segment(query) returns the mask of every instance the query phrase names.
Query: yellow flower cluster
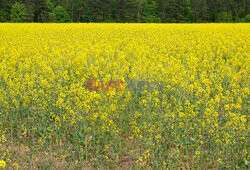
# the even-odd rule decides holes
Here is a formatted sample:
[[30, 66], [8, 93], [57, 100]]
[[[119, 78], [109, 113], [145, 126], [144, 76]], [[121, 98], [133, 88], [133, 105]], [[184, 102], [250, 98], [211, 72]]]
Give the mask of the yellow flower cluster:
[[3, 160], [1, 160], [0, 163], [0, 167], [5, 168], [6, 164], [7, 163]]
[[[125, 151], [133, 154], [135, 148], [140, 148], [137, 164], [154, 168], [164, 167], [173, 168], [188, 164], [194, 168], [204, 165], [215, 168], [232, 168], [246, 166], [239, 163], [250, 159], [246, 153], [249, 133], [249, 100], [250, 92], [249, 88], [250, 44], [250, 24], [0, 24], [0, 122], [10, 135], [14, 126], [18, 134], [29, 140], [37, 138], [38, 144], [33, 143], [38, 147], [45, 148], [48, 142], [51, 146], [58, 141], [69, 142], [76, 151], [81, 151], [86, 159], [97, 166], [118, 165]], [[87, 85], [88, 80], [94, 80], [103, 84], [111, 82], [122, 82], [122, 87], [115, 87], [105, 91], [99, 90], [88, 90]], [[161, 88], [137, 90], [127, 90], [129, 80], [143, 81]], [[5, 166], [3, 161], [0, 166]]]

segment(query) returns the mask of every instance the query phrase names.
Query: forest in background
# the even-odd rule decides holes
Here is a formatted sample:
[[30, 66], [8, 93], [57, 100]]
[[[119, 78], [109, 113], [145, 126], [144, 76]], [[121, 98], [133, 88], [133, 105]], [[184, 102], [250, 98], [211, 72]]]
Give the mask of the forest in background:
[[38, 22], [45, 23], [49, 22], [56, 23], [79, 22], [87, 23], [90, 22], [100, 22], [111, 23], [115, 22], [120, 23], [196, 23], [219, 22], [250, 22], [250, 0], [0, 0], [0, 22]]

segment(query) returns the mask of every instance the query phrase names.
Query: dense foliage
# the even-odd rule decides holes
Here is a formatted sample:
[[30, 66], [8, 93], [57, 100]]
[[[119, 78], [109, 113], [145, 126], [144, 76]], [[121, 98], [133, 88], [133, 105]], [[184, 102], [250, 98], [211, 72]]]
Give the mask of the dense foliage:
[[21, 23], [26, 21], [27, 20], [26, 17], [26, 9], [24, 5], [17, 2], [12, 6], [11, 15], [11, 22]]
[[[0, 166], [9, 168], [18, 166], [22, 169], [83, 169], [89, 167], [98, 167], [102, 169], [164, 169], [249, 169], [249, 109], [250, 97], [249, 80], [250, 52], [249, 43], [250, 24], [114, 24], [16, 24], [2, 23], [0, 28]], [[101, 83], [106, 84], [110, 81], [120, 81], [124, 83], [120, 90], [113, 88], [104, 91]], [[139, 87], [129, 90], [125, 87], [134, 80], [156, 88]], [[88, 89], [86, 83], [89, 79], [97, 81], [92, 85], [99, 87], [94, 90]]]
[[152, 22], [158, 22], [167, 23], [171, 22], [175, 23], [190, 22], [194, 23], [201, 22], [249, 22], [248, 18], [245, 19], [246, 15], [250, 13], [250, 0], [0, 0], [0, 22], [10, 22], [11, 20], [12, 6], [17, 2], [24, 4], [27, 10], [27, 17], [26, 22], [101, 22], [134, 22], [132, 23], [139, 22], [145, 23]]

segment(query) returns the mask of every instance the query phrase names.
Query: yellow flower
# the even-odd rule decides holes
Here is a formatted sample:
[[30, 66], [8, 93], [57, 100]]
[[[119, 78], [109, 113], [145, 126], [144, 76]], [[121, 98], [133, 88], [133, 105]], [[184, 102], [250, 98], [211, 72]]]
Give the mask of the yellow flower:
[[0, 167], [5, 168], [6, 164], [7, 163], [3, 160], [1, 160], [0, 163]]
[[216, 161], [220, 164], [222, 164], [223, 163], [221, 158], [220, 158]]
[[115, 104], [111, 104], [110, 109], [113, 111], [117, 110], [116, 109], [116, 105]]
[[225, 110], [229, 110], [230, 106], [228, 104], [226, 105], [225, 106]]

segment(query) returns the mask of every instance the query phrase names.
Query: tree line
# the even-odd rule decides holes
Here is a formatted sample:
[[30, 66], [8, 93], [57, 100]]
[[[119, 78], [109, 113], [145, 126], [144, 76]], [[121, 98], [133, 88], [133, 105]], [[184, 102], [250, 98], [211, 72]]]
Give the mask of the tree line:
[[0, 0], [0, 22], [40, 22], [44, 23], [49, 22], [55, 22], [59, 23], [70, 22], [107, 22], [130, 23], [195, 23], [218, 22], [250, 22], [250, 0]]

